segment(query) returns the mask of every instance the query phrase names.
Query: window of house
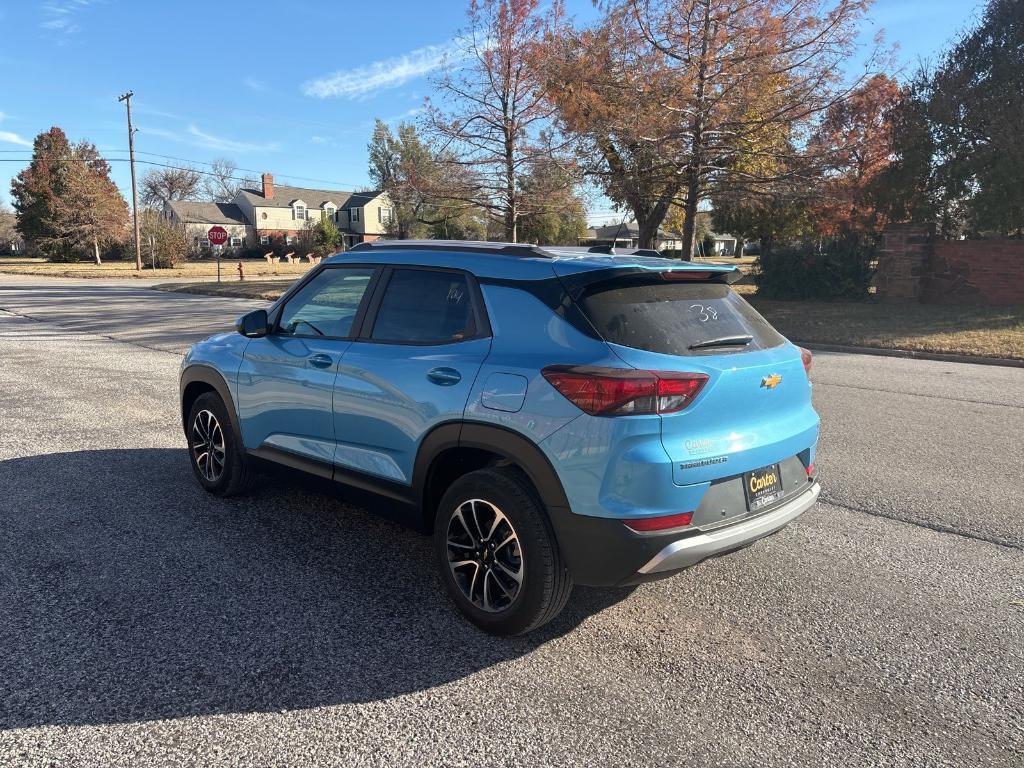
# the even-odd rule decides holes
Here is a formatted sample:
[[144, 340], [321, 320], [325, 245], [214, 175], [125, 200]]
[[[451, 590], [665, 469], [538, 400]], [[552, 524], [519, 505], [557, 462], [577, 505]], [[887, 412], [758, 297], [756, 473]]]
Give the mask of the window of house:
[[241, 247], [243, 244], [243, 239], [240, 237], [235, 237], [233, 235], [230, 239], [230, 243], [231, 247]]
[[408, 269], [397, 269], [392, 273], [374, 322], [371, 338], [378, 341], [443, 344], [474, 337], [477, 331], [469, 286], [465, 274], [455, 272]]
[[359, 222], [361, 219], [361, 210], [363, 209], [357, 208], [352, 208], [350, 214], [352, 223]]
[[277, 333], [284, 335], [306, 336], [347, 337], [368, 285], [375, 270], [371, 268], [332, 268], [323, 271], [309, 282], [293, 297], [283, 307]]
[[294, 213], [294, 218], [297, 220], [306, 220], [306, 207], [300, 204], [298, 204], [293, 207]]
[[391, 222], [392, 212], [392, 208], [379, 207], [378, 210], [378, 223], [385, 224]]
[[269, 235], [260, 236], [260, 244], [267, 246], [271, 244], [271, 239]]
[[335, 219], [335, 207], [329, 205], [324, 208], [325, 214], [328, 219]]

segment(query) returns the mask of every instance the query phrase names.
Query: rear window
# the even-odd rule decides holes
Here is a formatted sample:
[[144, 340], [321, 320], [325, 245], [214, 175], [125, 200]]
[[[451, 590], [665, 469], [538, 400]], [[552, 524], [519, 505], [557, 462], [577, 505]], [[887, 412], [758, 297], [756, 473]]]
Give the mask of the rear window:
[[394, 271], [388, 283], [370, 337], [377, 341], [443, 344], [474, 337], [476, 330], [471, 295], [465, 274], [456, 272], [400, 268]]
[[769, 348], [785, 343], [783, 337], [743, 299], [722, 283], [652, 282], [647, 279], [643, 281], [613, 281], [596, 284], [585, 291], [580, 302], [584, 313], [606, 341], [637, 349], [674, 355], [719, 354]]

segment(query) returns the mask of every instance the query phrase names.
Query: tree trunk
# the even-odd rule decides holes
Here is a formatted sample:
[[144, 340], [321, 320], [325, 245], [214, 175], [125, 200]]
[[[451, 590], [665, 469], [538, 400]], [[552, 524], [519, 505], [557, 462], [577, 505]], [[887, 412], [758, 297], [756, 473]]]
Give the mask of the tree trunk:
[[101, 260], [100, 253], [98, 245], [98, 240], [94, 237], [94, 256], [96, 265], [101, 265]]
[[736, 251], [734, 255], [735, 258], [739, 258], [743, 256], [743, 250], [745, 246], [745, 241], [742, 235], [736, 235]]
[[686, 200], [684, 207], [685, 215], [681, 248], [681, 259], [688, 261], [692, 260], [695, 243], [697, 206], [699, 187], [699, 178], [696, 172], [688, 173]]
[[692, 260], [695, 241], [697, 208], [700, 197], [702, 158], [704, 146], [704, 112], [706, 108], [705, 95], [708, 65], [707, 60], [708, 48], [711, 36], [711, 2], [704, 5], [703, 33], [701, 39], [701, 52], [696, 74], [697, 78], [695, 97], [696, 106], [691, 126], [690, 160], [686, 169], [685, 188], [686, 192], [684, 228], [681, 257], [687, 261]]
[[658, 228], [661, 221], [658, 217], [646, 211], [642, 213], [634, 211], [635, 218], [637, 219], [638, 233], [638, 248], [647, 249], [656, 247], [656, 243]]

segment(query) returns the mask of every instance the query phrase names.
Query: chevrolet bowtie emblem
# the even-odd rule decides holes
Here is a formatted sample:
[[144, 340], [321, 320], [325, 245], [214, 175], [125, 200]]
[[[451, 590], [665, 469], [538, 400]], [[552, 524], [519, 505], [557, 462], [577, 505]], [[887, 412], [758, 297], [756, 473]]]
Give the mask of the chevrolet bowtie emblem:
[[773, 373], [762, 379], [761, 386], [770, 389], [774, 389], [782, 380], [781, 374]]

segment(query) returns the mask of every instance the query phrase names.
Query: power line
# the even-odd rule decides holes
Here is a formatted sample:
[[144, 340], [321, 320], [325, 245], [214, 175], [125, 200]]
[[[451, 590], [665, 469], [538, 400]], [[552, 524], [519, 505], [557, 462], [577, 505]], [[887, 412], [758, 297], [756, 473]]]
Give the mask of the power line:
[[[151, 161], [136, 159], [136, 163], [180, 170], [189, 170], [200, 174], [241, 181], [253, 181], [253, 177], [226, 176], [190, 166], [195, 165], [214, 166], [214, 162], [194, 160], [138, 150], [136, 154], [178, 161], [189, 165], [185, 167], [159, 164]], [[274, 172], [277, 179], [305, 181], [347, 187], [354, 187], [363, 186], [363, 182], [337, 181], [313, 178]], [[0, 158], [0, 162], [31, 162], [32, 157], [17, 159]], [[266, 171], [242, 168], [236, 166], [234, 170], [248, 173], [261, 174]], [[126, 149], [109, 148], [100, 150], [104, 153], [128, 153]], [[103, 157], [109, 162], [124, 162], [128, 158]], [[31, 150], [0, 150], [0, 153], [25, 153]]]

